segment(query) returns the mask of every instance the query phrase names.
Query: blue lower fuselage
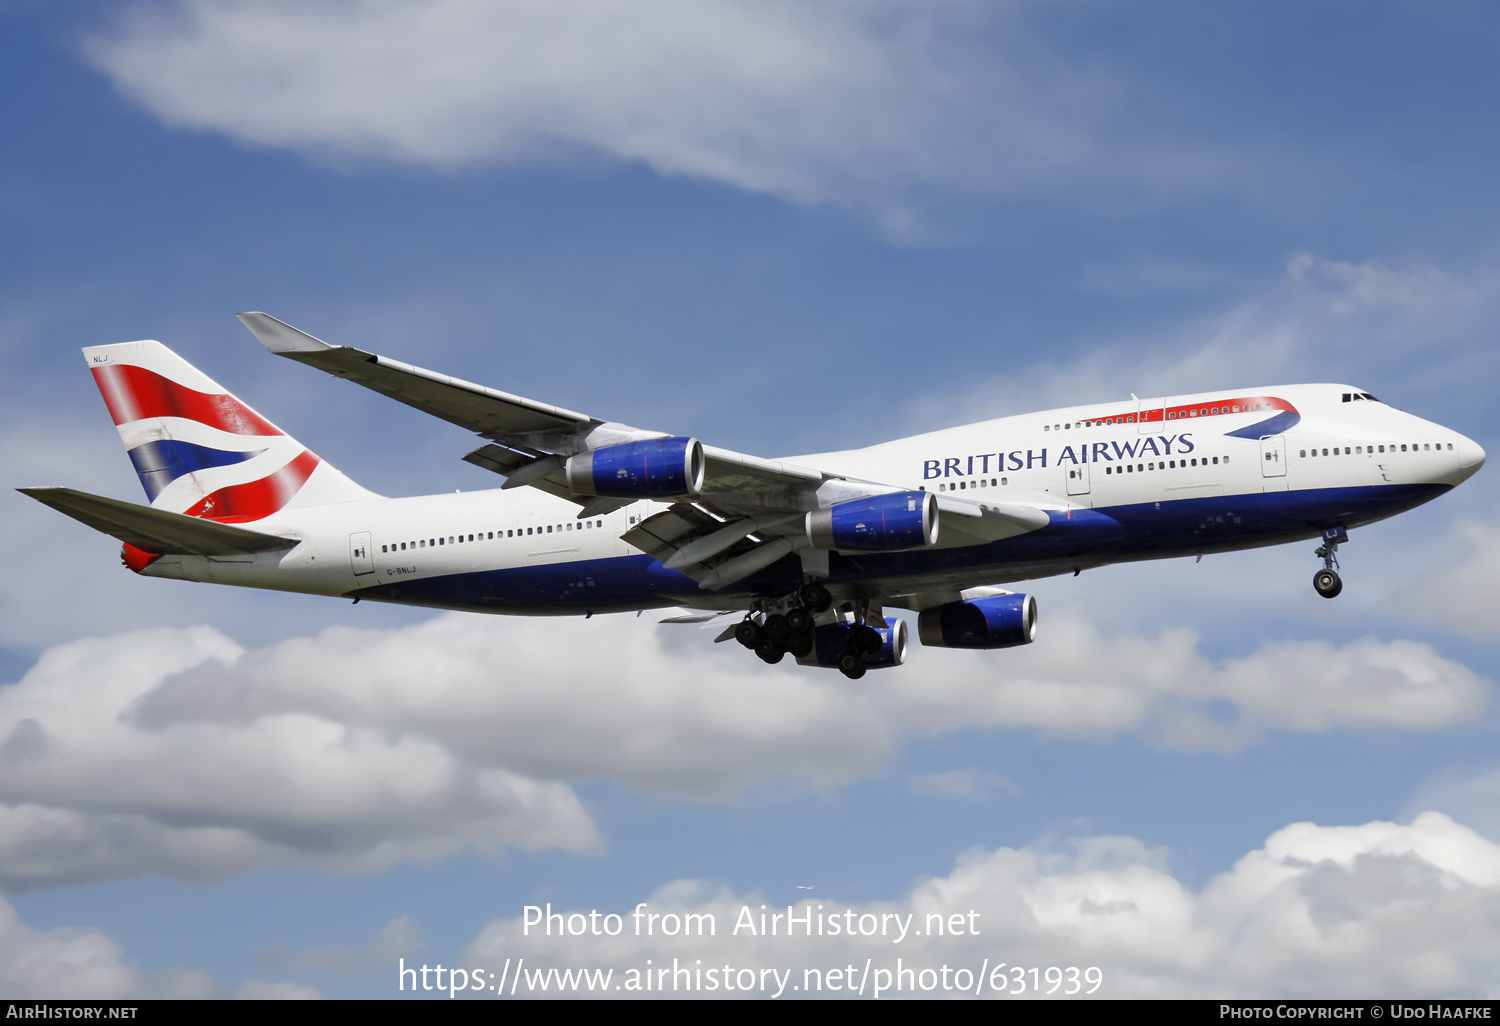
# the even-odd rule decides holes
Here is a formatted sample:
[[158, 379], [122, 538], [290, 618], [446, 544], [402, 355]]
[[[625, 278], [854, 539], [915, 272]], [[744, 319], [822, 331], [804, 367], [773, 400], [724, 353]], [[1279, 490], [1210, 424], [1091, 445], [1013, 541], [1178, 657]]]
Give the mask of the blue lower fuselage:
[[[1260, 492], [1049, 512], [1050, 525], [1032, 532], [989, 544], [885, 553], [832, 554], [826, 584], [845, 593], [875, 596], [1005, 583], [1051, 576], [1108, 564], [1261, 547], [1317, 537], [1330, 526], [1351, 528], [1383, 519], [1420, 505], [1449, 490], [1452, 485], [1432, 483]], [[703, 592], [692, 579], [643, 554], [454, 573], [382, 584], [349, 592], [350, 597], [466, 611], [540, 615], [570, 615], [685, 605], [730, 608], [749, 605], [747, 600], [791, 591], [804, 579], [799, 559], [791, 555], [720, 593]]]

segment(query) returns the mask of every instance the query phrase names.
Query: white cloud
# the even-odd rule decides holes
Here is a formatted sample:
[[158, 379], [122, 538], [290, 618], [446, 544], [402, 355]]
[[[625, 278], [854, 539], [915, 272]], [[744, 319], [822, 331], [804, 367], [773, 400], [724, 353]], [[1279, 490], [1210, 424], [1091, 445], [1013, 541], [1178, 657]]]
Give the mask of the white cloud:
[[87, 51], [119, 88], [173, 126], [220, 131], [242, 140], [326, 155], [401, 161], [440, 167], [570, 160], [598, 155], [805, 202], [872, 203], [892, 210], [891, 200], [925, 187], [993, 188], [1044, 187], [1061, 178], [1105, 179], [1163, 190], [1230, 175], [1236, 163], [1180, 146], [1147, 148], [1119, 125], [1119, 86], [1056, 55], [1022, 24], [1022, 6], [883, 0], [875, 3], [706, 0], [527, 2], [353, 0], [334, 5], [228, 0], [179, 0], [162, 6], [138, 5], [112, 29], [94, 36]]
[[10, 905], [0, 900], [0, 991], [15, 999], [42, 998], [130, 996], [144, 989], [144, 982], [135, 970], [124, 961], [122, 950], [114, 940], [102, 932], [83, 929], [64, 929], [40, 931], [21, 923]]
[[[630, 908], [598, 910], [624, 916], [618, 937], [522, 935], [523, 918], [493, 920], [459, 961], [466, 971], [499, 974], [522, 957], [530, 971], [611, 967], [619, 984], [630, 970], [671, 967], [792, 970], [784, 996], [798, 996], [804, 970], [855, 967], [856, 985], [871, 960], [865, 997], [883, 969], [892, 982], [899, 957], [904, 968], [934, 970], [935, 989], [916, 996], [962, 996], [942, 989], [941, 967], [968, 972], [969, 987], [983, 965], [1098, 968], [1104, 973], [1099, 997], [1488, 997], [1500, 987], [1500, 936], [1492, 926], [1500, 905], [1500, 847], [1439, 813], [1425, 813], [1406, 826], [1377, 821], [1354, 827], [1287, 826], [1195, 894], [1167, 871], [1163, 854], [1126, 837], [1075, 840], [1063, 851], [1029, 848], [970, 851], [946, 877], [922, 881], [894, 902], [845, 903], [834, 892], [800, 901], [794, 914], [822, 914], [891, 930], [887, 936], [785, 936], [759, 936], [732, 929], [747, 905], [758, 929], [760, 911], [787, 912], [760, 894], [737, 894], [693, 881], [674, 881], [648, 897], [648, 912], [715, 915], [714, 936], [636, 937]], [[928, 925], [928, 916], [962, 916], [963, 936], [913, 934], [896, 943], [897, 919], [909, 913], [915, 932]]]
[[0, 851], [4, 885], [18, 887], [157, 871], [189, 878], [222, 876], [273, 860], [311, 858], [344, 869], [375, 869], [399, 860], [430, 859], [467, 846], [496, 851], [500, 846], [592, 848], [599, 839], [573, 792], [564, 785], [530, 780], [500, 768], [469, 765], [438, 743], [413, 733], [390, 735], [294, 710], [268, 711], [246, 723], [152, 722], [138, 707], [172, 675], [195, 667], [210, 680], [223, 677], [240, 655], [238, 647], [211, 629], [142, 631], [107, 639], [87, 639], [50, 649], [20, 683], [1, 691]]
[[[20, 921], [12, 905], [0, 899], [0, 993], [10, 1000], [127, 999], [209, 999], [226, 997], [226, 990], [212, 974], [200, 969], [175, 967], [148, 977], [142, 974], [115, 939], [98, 929], [73, 927], [39, 930]], [[315, 988], [289, 983], [254, 980], [246, 982], [234, 996], [243, 998], [321, 997]]]
[[[339, 871], [371, 871], [402, 861], [433, 859], [463, 848], [596, 849], [601, 840], [572, 786], [603, 777], [649, 793], [722, 800], [759, 783], [783, 779], [815, 787], [841, 784], [875, 769], [907, 737], [961, 728], [1030, 728], [1061, 735], [1099, 738], [1137, 730], [1172, 748], [1236, 749], [1271, 730], [1434, 729], [1474, 718], [1487, 702], [1489, 682], [1415, 641], [1274, 642], [1245, 657], [1215, 662], [1200, 654], [1190, 630], [1111, 638], [1067, 615], [1048, 620], [1036, 645], [999, 654], [918, 649], [910, 665], [850, 683], [832, 671], [765, 665], [732, 643], [714, 647], [705, 632], [651, 626], [629, 617], [524, 620], [453, 614], [391, 631], [336, 628], [248, 653], [213, 629], [155, 630], [74, 642], [50, 649], [20, 682], [0, 692], [0, 884], [24, 887], [155, 872], [191, 879], [214, 878], [277, 861], [307, 861]], [[1226, 705], [1235, 711], [1230, 723], [1211, 712]]]

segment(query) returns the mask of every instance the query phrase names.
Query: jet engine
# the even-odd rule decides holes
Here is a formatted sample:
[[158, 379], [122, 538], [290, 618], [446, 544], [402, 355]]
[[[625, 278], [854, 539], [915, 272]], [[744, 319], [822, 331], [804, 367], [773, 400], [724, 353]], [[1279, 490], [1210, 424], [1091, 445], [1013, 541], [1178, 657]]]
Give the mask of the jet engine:
[[919, 548], [935, 544], [938, 536], [938, 511], [935, 493], [910, 491], [847, 500], [806, 514], [805, 530], [809, 543], [814, 549], [834, 549], [852, 551], [895, 551]]
[[573, 456], [567, 461], [565, 470], [569, 487], [578, 494], [623, 498], [670, 498], [697, 494], [702, 488], [705, 470], [703, 447], [696, 438], [670, 437], [643, 440], [603, 447]]
[[[834, 623], [814, 628], [812, 648], [808, 655], [797, 658], [798, 664], [834, 668], [840, 666], [840, 659], [850, 646], [852, 624]], [[908, 643], [908, 631], [904, 621], [887, 617], [884, 629], [876, 629], [881, 638], [881, 646], [876, 652], [864, 654], [864, 666], [869, 669], [899, 666], [905, 662]]]
[[1024, 594], [1006, 594], [950, 603], [920, 612], [918, 622], [918, 635], [923, 646], [974, 649], [996, 649], [1028, 644], [1035, 639], [1037, 612], [1035, 597]]

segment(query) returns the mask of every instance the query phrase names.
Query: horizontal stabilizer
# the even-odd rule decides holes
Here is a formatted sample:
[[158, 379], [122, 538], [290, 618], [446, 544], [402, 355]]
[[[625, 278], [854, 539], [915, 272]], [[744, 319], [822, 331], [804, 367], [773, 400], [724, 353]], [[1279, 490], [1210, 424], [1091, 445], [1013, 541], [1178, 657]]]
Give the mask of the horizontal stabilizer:
[[293, 548], [298, 541], [87, 493], [64, 487], [32, 487], [17, 490], [91, 527], [149, 553], [164, 554], [192, 554], [205, 556], [243, 554]]

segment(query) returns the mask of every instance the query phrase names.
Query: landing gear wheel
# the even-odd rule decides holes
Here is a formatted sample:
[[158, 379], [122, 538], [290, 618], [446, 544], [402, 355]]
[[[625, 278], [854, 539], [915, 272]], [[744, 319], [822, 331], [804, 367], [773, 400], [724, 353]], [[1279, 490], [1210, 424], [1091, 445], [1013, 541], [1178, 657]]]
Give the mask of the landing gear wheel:
[[746, 648], [755, 649], [764, 637], [761, 627], [752, 620], [746, 619], [736, 625], [734, 636], [736, 641]]
[[1318, 594], [1327, 599], [1331, 599], [1337, 596], [1342, 590], [1342, 580], [1336, 571], [1329, 569], [1323, 569], [1315, 573], [1313, 584]]
[[758, 657], [768, 664], [778, 663], [783, 657], [786, 651], [778, 644], [768, 638], [764, 638], [756, 647], [755, 651]]
[[782, 614], [773, 614], [765, 618], [764, 633], [766, 638], [778, 644], [782, 644], [789, 639], [793, 632], [786, 616]]
[[806, 634], [793, 638], [788, 644], [787, 652], [799, 659], [810, 656], [814, 647], [814, 640], [811, 634]]
[[827, 588], [816, 582], [809, 582], [800, 588], [800, 596], [803, 603], [810, 612], [814, 614], [822, 613], [831, 607], [832, 597]]
[[859, 679], [866, 673], [866, 664], [863, 654], [855, 649], [851, 648], [844, 651], [838, 662], [838, 669], [849, 679]]
[[785, 617], [792, 637], [799, 637], [809, 633], [812, 627], [812, 616], [806, 609], [795, 608], [788, 611]]
[[879, 631], [866, 624], [853, 628], [851, 634], [851, 642], [859, 651], [866, 655], [873, 655], [879, 652], [884, 642]]

